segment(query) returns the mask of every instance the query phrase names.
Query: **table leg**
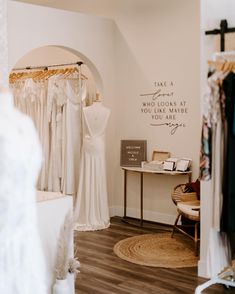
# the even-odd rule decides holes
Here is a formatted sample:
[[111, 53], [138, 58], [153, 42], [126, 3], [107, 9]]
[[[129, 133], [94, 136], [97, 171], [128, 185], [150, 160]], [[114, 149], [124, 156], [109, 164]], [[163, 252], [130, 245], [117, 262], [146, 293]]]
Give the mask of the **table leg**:
[[127, 201], [127, 170], [124, 170], [124, 218], [126, 218]]
[[192, 178], [192, 174], [190, 172], [188, 176], [189, 178], [189, 183], [191, 183]]
[[141, 177], [140, 180], [141, 180], [140, 183], [140, 225], [143, 226], [143, 174], [141, 171], [140, 176]]

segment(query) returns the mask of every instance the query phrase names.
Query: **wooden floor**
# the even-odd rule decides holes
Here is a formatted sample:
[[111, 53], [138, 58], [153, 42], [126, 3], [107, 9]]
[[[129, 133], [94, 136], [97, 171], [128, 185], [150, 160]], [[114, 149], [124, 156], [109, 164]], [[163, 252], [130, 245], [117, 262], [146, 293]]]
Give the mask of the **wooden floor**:
[[[132, 264], [117, 257], [113, 251], [113, 247], [118, 241], [128, 237], [140, 234], [154, 232], [158, 233], [169, 229], [168, 227], [146, 224], [141, 228], [131, 225], [122, 222], [120, 218], [116, 217], [112, 219], [110, 228], [104, 230], [92, 232], [80, 232], [75, 235], [75, 240], [78, 250], [77, 256], [81, 264], [81, 273], [77, 275], [76, 284], [76, 294], [88, 293], [91, 294], [110, 294], [114, 293], [121, 294], [142, 294], [147, 293], [162, 294], [193, 293], [197, 285], [203, 283], [203, 279], [197, 277], [197, 268], [169, 269], [148, 267]], [[228, 289], [221, 285], [215, 285], [204, 291], [203, 294], [219, 294], [226, 293], [230, 294], [235, 293], [235, 288]]]

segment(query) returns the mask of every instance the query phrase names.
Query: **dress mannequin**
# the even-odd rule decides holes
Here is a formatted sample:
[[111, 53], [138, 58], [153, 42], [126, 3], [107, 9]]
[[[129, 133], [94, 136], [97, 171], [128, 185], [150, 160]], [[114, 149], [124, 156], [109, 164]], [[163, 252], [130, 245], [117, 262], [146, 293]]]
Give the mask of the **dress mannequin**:
[[83, 231], [90, 230], [97, 230], [106, 228], [110, 225], [107, 195], [106, 178], [105, 155], [104, 135], [110, 113], [109, 109], [103, 106], [101, 101], [96, 101], [90, 106], [83, 108], [84, 124], [84, 135], [82, 151], [79, 186], [78, 188], [77, 201], [75, 209], [75, 229]]
[[39, 236], [37, 228], [35, 193], [35, 187], [41, 163], [41, 151], [38, 138], [32, 121], [14, 108], [11, 94], [7, 92], [0, 92], [0, 229], [0, 293], [17, 294], [41, 294], [46, 293], [45, 287], [44, 264]]

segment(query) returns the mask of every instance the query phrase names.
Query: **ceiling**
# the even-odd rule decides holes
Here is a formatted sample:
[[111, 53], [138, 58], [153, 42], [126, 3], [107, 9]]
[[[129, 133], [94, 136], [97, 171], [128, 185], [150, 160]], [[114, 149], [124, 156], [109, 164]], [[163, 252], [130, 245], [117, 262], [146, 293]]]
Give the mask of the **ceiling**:
[[90, 14], [101, 16], [107, 18], [116, 19], [120, 16], [129, 14], [135, 12], [139, 13], [143, 12], [147, 10], [150, 11], [155, 6], [156, 8], [156, 2], [159, 0], [15, 0], [15, 1], [28, 3], [55, 8], [72, 11]]

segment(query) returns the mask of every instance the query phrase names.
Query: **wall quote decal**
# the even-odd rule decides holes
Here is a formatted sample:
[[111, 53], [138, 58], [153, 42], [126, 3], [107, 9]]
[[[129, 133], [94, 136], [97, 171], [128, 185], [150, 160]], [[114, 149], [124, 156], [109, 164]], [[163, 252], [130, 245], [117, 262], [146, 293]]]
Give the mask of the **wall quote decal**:
[[148, 116], [150, 121], [150, 125], [156, 127], [168, 127], [170, 130], [170, 134], [174, 135], [178, 129], [186, 127], [185, 118], [189, 111], [186, 99], [178, 99], [175, 94], [174, 81], [154, 81], [154, 90], [150, 92], [139, 94], [142, 99], [141, 106], [141, 113]]

